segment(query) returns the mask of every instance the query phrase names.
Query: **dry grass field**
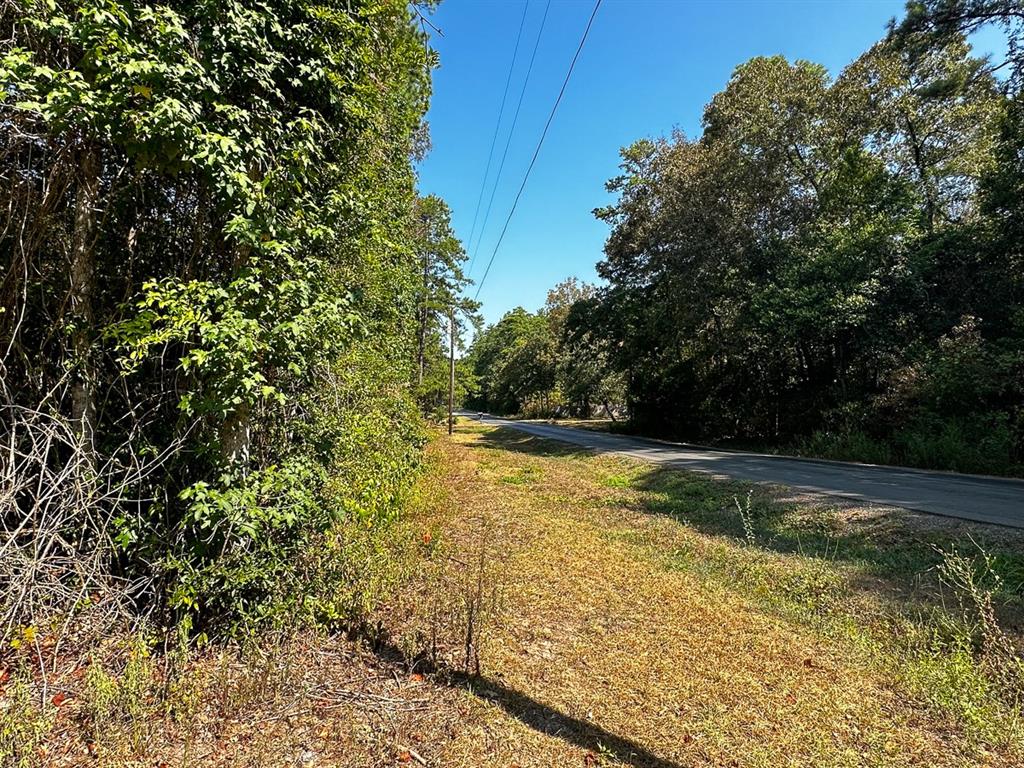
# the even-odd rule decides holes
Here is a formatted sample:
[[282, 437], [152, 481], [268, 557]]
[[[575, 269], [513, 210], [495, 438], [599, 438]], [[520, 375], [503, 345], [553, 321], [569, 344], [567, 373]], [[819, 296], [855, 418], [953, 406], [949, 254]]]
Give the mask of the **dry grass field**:
[[[403, 580], [364, 625], [345, 634], [295, 633], [237, 647], [168, 653], [140, 641], [113, 641], [102, 657], [66, 654], [50, 670], [46, 702], [27, 694], [39, 678], [14, 659], [7, 662], [0, 745], [21, 738], [18, 765], [193, 766], [650, 766], [1023, 766], [1024, 733], [1020, 716], [1019, 585], [1021, 541], [1011, 533], [891, 510], [869, 510], [746, 487], [617, 458], [601, 457], [515, 433], [462, 423], [454, 438], [434, 441], [419, 500], [382, 558], [401, 561]], [[1008, 578], [1000, 583], [982, 566], [981, 549]], [[1000, 624], [985, 623], [986, 594]]]

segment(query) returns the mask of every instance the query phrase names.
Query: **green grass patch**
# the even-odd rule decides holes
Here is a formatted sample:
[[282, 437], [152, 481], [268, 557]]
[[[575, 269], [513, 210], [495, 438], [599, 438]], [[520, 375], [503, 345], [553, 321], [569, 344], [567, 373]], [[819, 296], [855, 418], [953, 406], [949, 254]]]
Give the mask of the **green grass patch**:
[[600, 482], [602, 486], [609, 488], [629, 488], [632, 484], [632, 477], [624, 474], [613, 474], [603, 477]]
[[533, 466], [526, 466], [520, 468], [514, 473], [504, 475], [500, 482], [511, 485], [527, 485], [535, 483], [543, 476], [543, 472], [539, 467]]

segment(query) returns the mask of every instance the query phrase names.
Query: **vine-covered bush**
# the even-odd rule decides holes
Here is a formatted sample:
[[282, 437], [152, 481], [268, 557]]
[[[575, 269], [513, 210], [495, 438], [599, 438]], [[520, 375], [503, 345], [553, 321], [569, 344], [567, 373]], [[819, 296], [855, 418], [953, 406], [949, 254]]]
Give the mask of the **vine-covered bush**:
[[[17, 459], [5, 465], [1, 499], [5, 542], [22, 555], [3, 567], [27, 587], [20, 604], [6, 606], [8, 620], [87, 590], [93, 580], [119, 577], [134, 599], [205, 620], [263, 619], [310, 603], [297, 582], [315, 547], [332, 548], [330, 531], [358, 520], [366, 527], [393, 515], [415, 462], [420, 436], [408, 389], [418, 286], [410, 223], [414, 200], [413, 158], [421, 145], [433, 57], [408, 5], [396, 0], [166, 3], [149, 5], [114, 0], [45, 2], [18, 0], [3, 4], [3, 27], [9, 34], [0, 63], [4, 136], [0, 150], [4, 220], [0, 366], [4, 439]], [[72, 466], [77, 502], [57, 501], [37, 479], [54, 466]], [[43, 592], [32, 573], [56, 574]], [[86, 554], [92, 568], [65, 567]], [[39, 563], [40, 550], [59, 561]]]

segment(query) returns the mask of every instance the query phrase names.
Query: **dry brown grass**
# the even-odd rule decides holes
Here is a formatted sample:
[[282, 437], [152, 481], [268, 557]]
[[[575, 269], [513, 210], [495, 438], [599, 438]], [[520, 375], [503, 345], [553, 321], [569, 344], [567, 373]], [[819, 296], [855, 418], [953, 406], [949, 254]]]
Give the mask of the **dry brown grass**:
[[[455, 726], [459, 716], [454, 694], [409, 674], [378, 654], [345, 640], [300, 633], [277, 642], [264, 641], [259, 653], [224, 651], [196, 655], [172, 682], [165, 677], [162, 658], [142, 667], [141, 673], [129, 673], [113, 654], [104, 661], [105, 674], [87, 666], [54, 679], [51, 693], [49, 731], [31, 750], [0, 764], [35, 766], [178, 766], [289, 766], [293, 765], [372, 766], [396, 764], [400, 751], [415, 743], [422, 720], [429, 719], [430, 727]], [[121, 686], [133, 674], [140, 674], [135, 691], [113, 690], [113, 703], [102, 716], [95, 712], [100, 697], [93, 676], [107, 674]], [[10, 680], [4, 694], [5, 708], [21, 703], [12, 698]], [[30, 716], [38, 705], [34, 700], [22, 716]], [[169, 695], [163, 684], [168, 682], [174, 687]]]
[[531, 729], [506, 740], [494, 739], [457, 754], [464, 764], [585, 765], [588, 752], [630, 765], [1004, 765], [1009, 757], [974, 750], [948, 723], [936, 718], [866, 666], [855, 650], [766, 611], [740, 593], [676, 569], [666, 569], [651, 547], [673, 549], [686, 534], [677, 522], [630, 510], [632, 490], [609, 488], [605, 480], [631, 468], [632, 462], [583, 454], [560, 457], [557, 449], [537, 456], [521, 450], [478, 449], [485, 432], [460, 432], [457, 450], [476, 456], [477, 491], [467, 504], [513, 507], [519, 524], [532, 534], [512, 562], [523, 586], [511, 597], [504, 631], [487, 664], [486, 675], [497, 683], [490, 729], [501, 732], [510, 712]]
[[[106, 728], [90, 736], [87, 697], [71, 669], [51, 679], [50, 695], [65, 686], [69, 697], [58, 709], [56, 726], [33, 765], [225, 766], [647, 766], [1012, 766], [1020, 754], [969, 735], [958, 722], [918, 700], [862, 647], [767, 605], [745, 584], [734, 584], [678, 562], [717, 557], [745, 558], [764, 568], [791, 566], [786, 554], [750, 549], [741, 540], [694, 529], [667, 515], [649, 514], [644, 491], [619, 479], [637, 476], [645, 467], [624, 459], [600, 457], [527, 439], [499, 439], [494, 431], [463, 424], [453, 440], [439, 439], [431, 448], [433, 467], [424, 480], [422, 501], [407, 522], [422, 556], [403, 591], [379, 610], [370, 629], [373, 643], [307, 633], [262, 643], [245, 654], [214, 651], [190, 658], [176, 680], [176, 711], [157, 701], [165, 660], [152, 661], [153, 688], [142, 694], [144, 715], [131, 722], [111, 717]], [[480, 676], [466, 675], [466, 619], [471, 605], [479, 621], [468, 659], [480, 659]], [[142, 722], [140, 739], [128, 737]]]

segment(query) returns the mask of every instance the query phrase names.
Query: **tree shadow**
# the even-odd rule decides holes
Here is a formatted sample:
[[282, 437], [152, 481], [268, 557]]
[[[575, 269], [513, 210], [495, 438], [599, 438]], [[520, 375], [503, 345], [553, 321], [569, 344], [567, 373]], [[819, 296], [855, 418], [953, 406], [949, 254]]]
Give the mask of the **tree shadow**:
[[577, 457], [589, 455], [593, 455], [593, 451], [583, 447], [560, 441], [537, 437], [524, 432], [505, 427], [497, 427], [491, 430], [478, 434], [473, 445], [486, 448], [511, 451], [539, 457]]
[[653, 467], [634, 479], [631, 487], [644, 492], [638, 511], [672, 517], [704, 534], [744, 539], [746, 534], [737, 503], [745, 507], [747, 492], [752, 492], [749, 518], [758, 548], [784, 554], [798, 554], [844, 561], [856, 567], [851, 588], [874, 593], [881, 591], [905, 598], [920, 607], [934, 606], [938, 597], [937, 566], [943, 561], [943, 552], [954, 549], [966, 556], [988, 554], [1003, 580], [996, 593], [1006, 620], [1019, 624], [1024, 613], [1024, 534], [1004, 527], [858, 503], [846, 505], [823, 499], [809, 502], [800, 492], [745, 481], [722, 480], [669, 465]]
[[632, 740], [613, 733], [593, 723], [570, 716], [519, 691], [513, 690], [491, 678], [454, 675], [451, 682], [476, 696], [497, 705], [510, 715], [537, 732], [562, 739], [597, 755], [611, 753], [617, 762], [637, 768], [682, 768], [679, 764], [663, 759]]
[[[438, 682], [445, 680], [453, 687], [460, 688], [480, 699], [494, 704], [525, 725], [539, 733], [554, 737], [598, 755], [613, 755], [617, 762], [635, 768], [683, 768], [680, 764], [664, 759], [632, 740], [609, 731], [594, 723], [571, 716], [520, 691], [515, 690], [492, 678], [471, 675], [433, 664], [427, 659], [420, 659], [411, 665], [422, 672], [438, 674]], [[388, 664], [410, 666], [408, 660], [397, 646], [378, 635], [371, 640], [371, 646], [378, 657]]]
[[[998, 526], [859, 502], [847, 504], [824, 497], [809, 501], [807, 494], [757, 482], [725, 479], [670, 463], [655, 464], [631, 481], [631, 488], [645, 492], [636, 511], [672, 517], [705, 534], [745, 539], [745, 530], [735, 502], [745, 503], [747, 492], [752, 490], [752, 524], [758, 548], [783, 554], [798, 554], [842, 561], [854, 567], [850, 588], [868, 594], [885, 594], [906, 601], [908, 609], [930, 609], [942, 604], [936, 568], [943, 562], [943, 553], [954, 549], [967, 556], [989, 555], [1002, 581], [995, 589], [1000, 617], [1014, 633], [1024, 633], [1024, 532]], [[503, 426], [478, 434], [474, 445], [540, 457], [586, 457], [602, 451], [538, 437]]]
[[[940, 601], [937, 569], [945, 552], [954, 549], [967, 556], [988, 553], [1003, 582], [996, 590], [1001, 616], [1016, 632], [1024, 632], [1024, 533], [999, 526], [856, 502], [849, 506], [824, 497], [809, 502], [806, 494], [752, 481], [729, 480], [668, 463], [654, 465], [632, 480], [631, 488], [645, 492], [636, 511], [672, 517], [705, 534], [743, 539], [746, 533], [735, 502], [745, 503], [747, 492], [752, 490], [752, 523], [758, 547], [779, 553], [826, 557], [856, 566], [850, 588], [868, 593], [893, 594], [919, 608], [932, 608]], [[587, 457], [601, 452], [503, 427], [497, 427], [477, 435], [474, 445], [540, 457]]]

